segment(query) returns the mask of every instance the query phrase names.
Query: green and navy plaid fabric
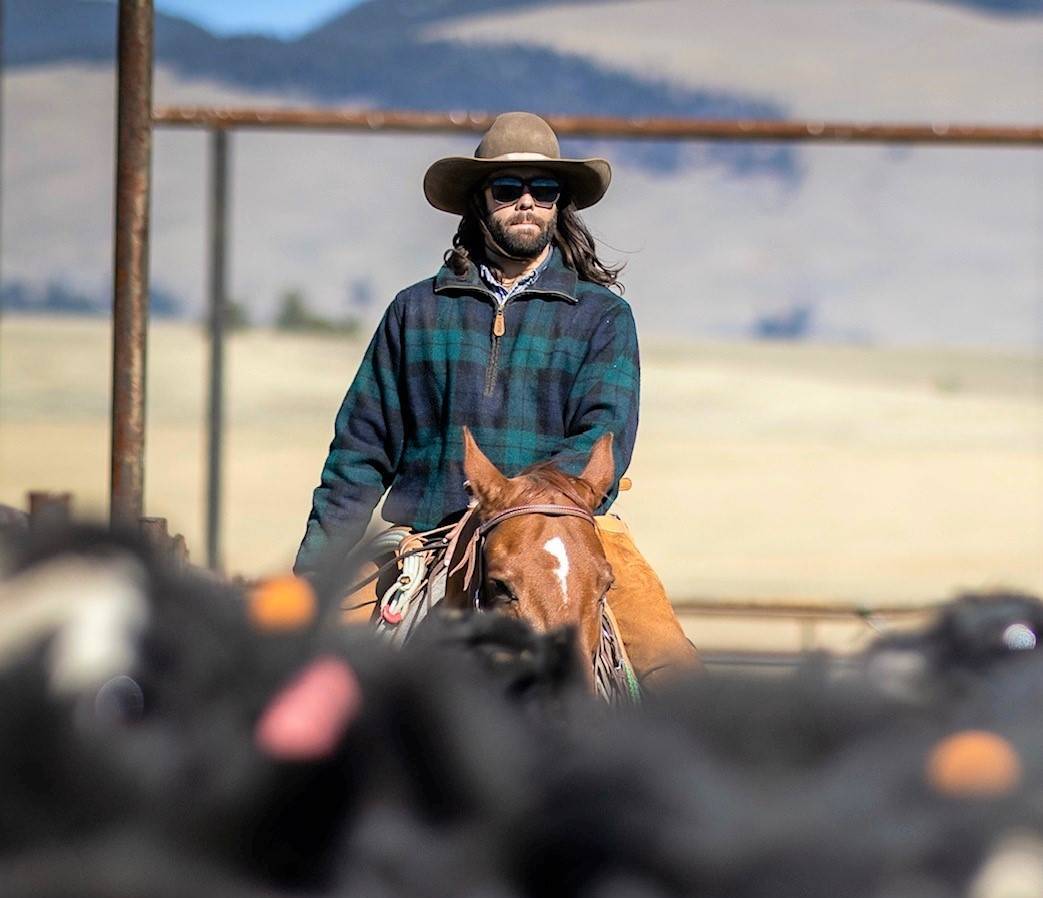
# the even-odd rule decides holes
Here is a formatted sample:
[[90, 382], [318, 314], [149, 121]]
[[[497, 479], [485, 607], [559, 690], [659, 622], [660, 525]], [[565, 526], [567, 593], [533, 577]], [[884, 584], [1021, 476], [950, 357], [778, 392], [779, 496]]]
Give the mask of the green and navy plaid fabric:
[[503, 336], [495, 336], [496, 299], [473, 266], [461, 277], [448, 269], [401, 292], [386, 310], [336, 417], [334, 435], [294, 569], [313, 571], [331, 538], [344, 547], [360, 538], [381, 495], [390, 489], [381, 514], [389, 522], [426, 530], [466, 507], [469, 498], [464, 487], [462, 426], [469, 425], [481, 449], [502, 472], [512, 475], [533, 464], [553, 459], [562, 469], [578, 475], [599, 435], [613, 432], [617, 481], [598, 513], [603, 513], [615, 498], [619, 479], [630, 463], [638, 424], [639, 362], [636, 331], [630, 306], [611, 290], [579, 279], [556, 250], [534, 282], [508, 298], [503, 309]]

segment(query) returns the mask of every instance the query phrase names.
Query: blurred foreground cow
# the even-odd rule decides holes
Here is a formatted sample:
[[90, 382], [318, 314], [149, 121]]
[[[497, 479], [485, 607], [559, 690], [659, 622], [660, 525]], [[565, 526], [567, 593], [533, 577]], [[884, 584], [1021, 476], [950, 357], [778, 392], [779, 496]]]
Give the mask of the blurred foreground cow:
[[[139, 896], [507, 896], [783, 898], [1012, 898], [1043, 882], [1042, 662], [1027, 634], [1038, 634], [1039, 602], [967, 600], [952, 605], [932, 630], [883, 644], [840, 670], [825, 658], [809, 658], [795, 673], [770, 677], [708, 674], [651, 697], [641, 706], [613, 710], [584, 696], [566, 633], [532, 634], [521, 622], [492, 616], [435, 618], [407, 652], [390, 652], [365, 634], [327, 626], [329, 607], [301, 581], [287, 578], [247, 595], [202, 575], [175, 575], [132, 538], [84, 530], [27, 543], [10, 554], [0, 599], [0, 896]], [[916, 665], [877, 663], [891, 650], [922, 657]], [[916, 680], [891, 675], [917, 668]]]

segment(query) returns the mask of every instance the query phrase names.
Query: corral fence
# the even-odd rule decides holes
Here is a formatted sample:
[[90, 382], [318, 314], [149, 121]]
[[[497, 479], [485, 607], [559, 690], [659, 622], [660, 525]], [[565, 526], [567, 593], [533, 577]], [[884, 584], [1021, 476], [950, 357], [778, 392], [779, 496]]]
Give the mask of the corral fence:
[[[765, 598], [717, 600], [709, 598], [679, 598], [671, 601], [681, 621], [697, 622], [723, 618], [731, 618], [749, 622], [782, 621], [796, 623], [799, 628], [799, 643], [785, 651], [759, 651], [740, 644], [718, 644], [700, 649], [702, 657], [707, 666], [769, 670], [793, 667], [799, 653], [824, 648], [819, 641], [819, 625], [842, 623], [855, 633], [863, 636], [920, 623], [930, 619], [939, 607], [938, 603], [888, 606], [873, 604]], [[0, 531], [6, 526], [37, 531], [68, 525], [74, 521], [74, 496], [67, 492], [30, 491], [27, 495], [25, 513], [17, 511], [18, 522], [0, 517]], [[178, 569], [184, 570], [190, 566], [189, 548], [183, 535], [170, 533], [168, 519], [160, 517], [141, 517], [137, 522], [149, 544]], [[845, 652], [832, 651], [834, 662], [843, 665]], [[849, 649], [859, 648], [857, 643], [849, 641]]]
[[[227, 316], [227, 249], [230, 211], [229, 136], [235, 130], [263, 130], [345, 132], [371, 134], [391, 132], [412, 135], [483, 133], [492, 124], [495, 114], [474, 112], [420, 112], [397, 110], [296, 109], [283, 108], [170, 106], [153, 108], [150, 122], [156, 127], [201, 129], [209, 134], [208, 273], [208, 320], [210, 355], [207, 484], [207, 557], [209, 565], [219, 567], [222, 426], [223, 416], [224, 323]], [[918, 125], [841, 123], [818, 121], [720, 121], [671, 118], [630, 119], [593, 116], [545, 115], [558, 136], [642, 140], [817, 142], [856, 144], [896, 144], [998, 146], [1043, 146], [1043, 127], [1006, 127], [942, 124]], [[128, 180], [123, 205], [135, 206], [133, 198], [141, 188], [141, 177]], [[132, 470], [137, 459], [127, 459]]]
[[[25, 512], [0, 505], [0, 531], [6, 529], [36, 532], [67, 527], [74, 522], [74, 498], [71, 492], [30, 491], [27, 495]], [[162, 517], [141, 516], [136, 522], [136, 526], [150, 545], [178, 569], [186, 568], [190, 562], [188, 545], [183, 535], [170, 532], [168, 520]]]
[[[116, 198], [113, 306], [113, 374], [110, 473], [110, 508], [113, 521], [155, 521], [143, 515], [145, 414], [145, 347], [148, 317], [148, 268], [152, 130], [156, 127], [201, 128], [210, 134], [208, 267], [209, 373], [206, 562], [210, 568], [220, 569], [220, 507], [223, 412], [223, 330], [228, 300], [226, 251], [229, 208], [229, 134], [238, 129], [301, 130], [417, 134], [483, 133], [495, 115], [483, 112], [252, 108], [152, 107], [154, 0], [119, 0]], [[546, 115], [547, 119], [560, 136], [643, 140], [806, 142], [847, 144], [917, 144], [930, 146], [1043, 147], [1043, 127], [983, 126], [949, 123], [891, 124], [815, 121], [718, 121], [678, 118], [627, 118]], [[882, 622], [928, 615], [934, 606], [873, 607], [824, 601], [687, 599], [675, 602], [680, 616], [788, 619], [798, 623], [802, 648], [815, 648], [818, 625], [840, 619], [876, 628]]]

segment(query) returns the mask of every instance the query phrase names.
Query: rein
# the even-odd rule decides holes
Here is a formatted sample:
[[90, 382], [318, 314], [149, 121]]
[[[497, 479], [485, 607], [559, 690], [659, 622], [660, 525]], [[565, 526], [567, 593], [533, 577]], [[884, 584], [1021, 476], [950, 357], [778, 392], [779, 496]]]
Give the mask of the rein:
[[[384, 572], [397, 565], [406, 558], [425, 553], [433, 552], [451, 545], [451, 538], [450, 531], [459, 526], [459, 524], [450, 525], [415, 534], [410, 538], [410, 542], [420, 541], [421, 545], [406, 549], [396, 549], [394, 556], [387, 562], [377, 567], [375, 571], [362, 580], [355, 583], [345, 592], [345, 596], [352, 595], [379, 578]], [[367, 605], [374, 604], [378, 600], [374, 599], [357, 605], [342, 607], [344, 611], [356, 610]]]
[[[453, 524], [405, 537], [396, 549], [392, 558], [367, 577], [354, 585], [347, 595], [351, 595], [376, 580], [386, 571], [413, 556], [434, 553], [434, 564], [442, 566], [447, 580], [463, 570], [463, 591], [475, 611], [480, 611], [484, 542], [490, 532], [506, 520], [531, 515], [580, 518], [597, 528], [593, 514], [577, 506], [554, 504], [530, 504], [511, 507], [499, 512], [478, 526], [474, 526], [478, 505], [471, 505], [460, 519]], [[599, 647], [593, 661], [596, 693], [611, 704], [639, 701], [640, 691], [615, 620], [602, 597]], [[401, 629], [402, 608], [389, 617], [388, 596], [382, 600], [376, 599], [345, 608], [350, 611], [371, 604], [382, 605], [377, 621], [378, 628], [391, 627], [389, 632]], [[463, 535], [470, 530], [458, 559], [454, 565]], [[399, 578], [403, 588], [410, 587], [410, 578], [405, 575]], [[428, 569], [422, 579], [430, 586], [432, 572]], [[399, 638], [405, 639], [414, 622], [412, 616], [406, 630]], [[409, 595], [418, 595], [414, 589]], [[399, 607], [396, 600], [391, 606]]]
[[[640, 686], [626, 652], [616, 620], [603, 596], [600, 602], [600, 618], [598, 646], [593, 659], [593, 671], [596, 694], [610, 704], [626, 704], [640, 702]], [[582, 518], [597, 528], [594, 515], [578, 507], [554, 504], [530, 504], [511, 507], [495, 515], [479, 527], [468, 546], [468, 555], [460, 564], [469, 561], [465, 583], [471, 584], [475, 568], [475, 556], [482, 556], [482, 542], [488, 533], [502, 522], [511, 518], [534, 514], [553, 516], [569, 516]], [[473, 594], [474, 609], [479, 610], [479, 593], [481, 576]]]
[[[409, 543], [421, 543], [407, 549], [398, 549], [390, 560], [381, 565], [371, 574], [352, 585], [344, 595], [350, 596], [381, 577], [388, 570], [414, 555], [445, 550], [450, 560], [460, 535], [477, 509], [472, 505], [456, 523], [415, 534], [408, 539]], [[596, 524], [592, 514], [578, 507], [555, 504], [531, 504], [511, 507], [498, 513], [477, 528], [468, 543], [461, 561], [450, 572], [450, 576], [466, 565], [465, 588], [470, 589], [473, 585], [473, 575], [476, 568], [476, 557], [479, 553], [482, 541], [489, 532], [505, 520], [523, 515], [538, 514], [550, 516], [571, 516], [583, 518], [596, 528]], [[375, 603], [375, 599], [352, 606], [346, 606], [343, 610], [350, 611]]]
[[450, 577], [465, 568], [463, 583], [464, 592], [470, 596], [472, 605], [475, 610], [480, 610], [480, 596], [482, 576], [478, 575], [480, 563], [484, 560], [483, 551], [483, 544], [487, 534], [500, 524], [511, 518], [536, 514], [548, 516], [569, 516], [582, 518], [596, 528], [596, 523], [592, 514], [576, 506], [553, 504], [528, 504], [510, 507], [498, 513], [478, 527], [472, 536], [459, 563], [449, 571]]

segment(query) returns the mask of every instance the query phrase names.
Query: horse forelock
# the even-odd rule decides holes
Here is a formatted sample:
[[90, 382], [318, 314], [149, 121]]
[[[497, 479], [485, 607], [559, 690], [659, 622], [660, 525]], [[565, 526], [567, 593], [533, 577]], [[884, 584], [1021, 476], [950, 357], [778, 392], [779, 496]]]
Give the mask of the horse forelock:
[[570, 503], [584, 510], [588, 510], [598, 505], [593, 490], [584, 480], [570, 475], [560, 469], [552, 462], [542, 462], [525, 469], [516, 478], [512, 478], [511, 483], [520, 487], [517, 491], [511, 491], [510, 505], [538, 504], [546, 501], [556, 493], [561, 495]]

